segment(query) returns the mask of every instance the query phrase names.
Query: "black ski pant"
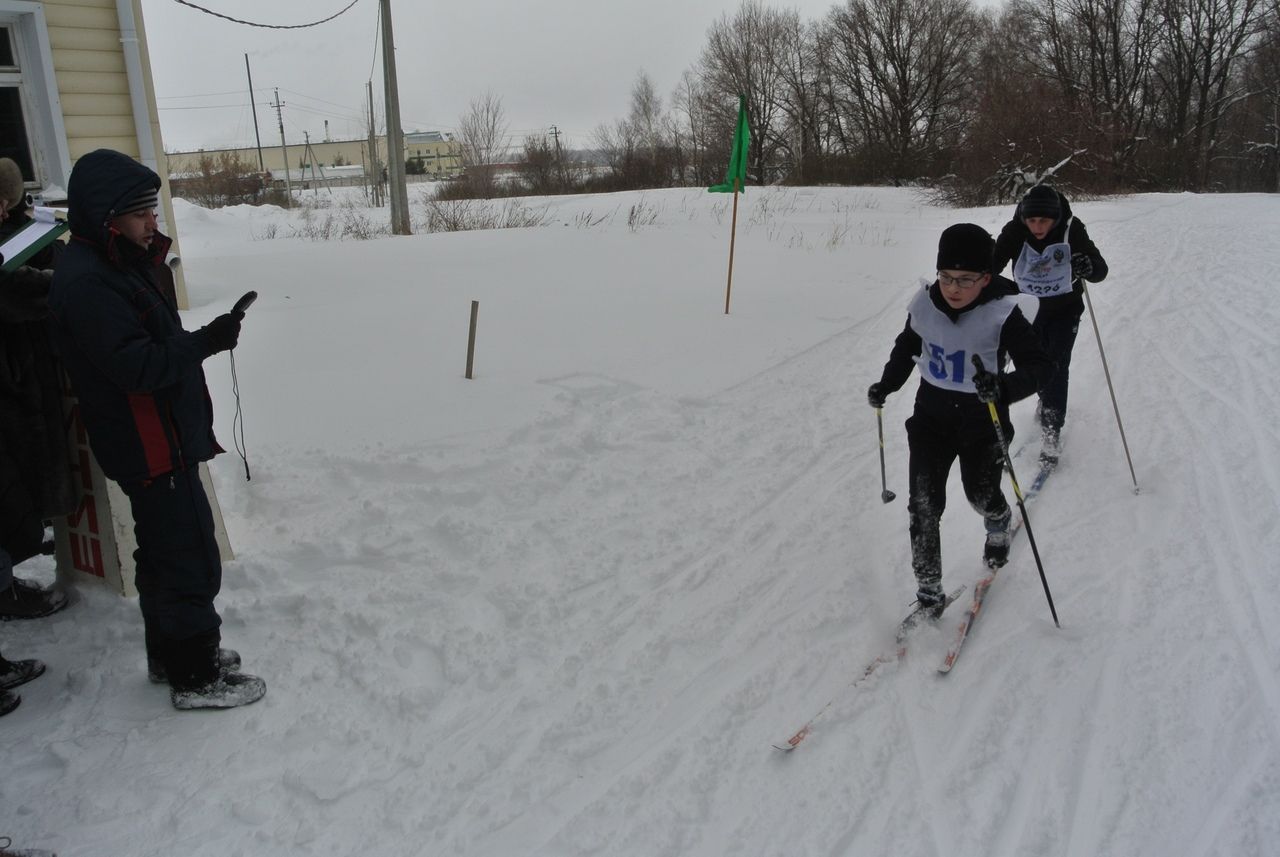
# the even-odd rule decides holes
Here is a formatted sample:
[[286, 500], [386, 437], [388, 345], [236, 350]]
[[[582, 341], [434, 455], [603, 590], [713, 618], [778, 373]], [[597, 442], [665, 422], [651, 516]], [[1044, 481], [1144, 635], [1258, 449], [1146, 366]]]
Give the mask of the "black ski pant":
[[1064, 426], [1067, 407], [1070, 363], [1081, 317], [1079, 312], [1044, 316], [1038, 314], [1032, 326], [1039, 336], [1046, 351], [1054, 363], [1054, 371], [1039, 394], [1040, 406], [1040, 420], [1042, 429], [1058, 434]]
[[[906, 421], [909, 450], [909, 494], [908, 506], [913, 567], [919, 592], [931, 595], [940, 594], [942, 570], [940, 535], [940, 521], [946, 506], [946, 487], [952, 465], [958, 458], [963, 489], [971, 506], [984, 517], [987, 531], [1004, 530], [1012, 514], [1001, 488], [1003, 454], [989, 417], [981, 424], [980, 414], [970, 411], [962, 421], [941, 420], [918, 411]], [[1012, 428], [1005, 424], [1006, 439], [1012, 439]]]
[[163, 475], [145, 483], [124, 483], [120, 484], [131, 503], [137, 547], [134, 554], [139, 602], [144, 621], [148, 658], [163, 663], [174, 686], [202, 684], [217, 677], [216, 662], [221, 620], [213, 604], [221, 585], [221, 561], [216, 541], [212, 511], [196, 467]]

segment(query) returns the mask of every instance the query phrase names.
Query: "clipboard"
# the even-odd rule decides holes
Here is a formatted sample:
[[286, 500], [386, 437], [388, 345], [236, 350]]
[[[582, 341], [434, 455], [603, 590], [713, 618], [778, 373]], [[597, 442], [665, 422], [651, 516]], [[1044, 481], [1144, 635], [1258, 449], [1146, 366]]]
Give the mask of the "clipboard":
[[0, 258], [3, 262], [0, 269], [7, 273], [14, 271], [34, 255], [62, 236], [69, 228], [62, 210], [39, 206], [33, 209], [33, 220], [0, 245]]

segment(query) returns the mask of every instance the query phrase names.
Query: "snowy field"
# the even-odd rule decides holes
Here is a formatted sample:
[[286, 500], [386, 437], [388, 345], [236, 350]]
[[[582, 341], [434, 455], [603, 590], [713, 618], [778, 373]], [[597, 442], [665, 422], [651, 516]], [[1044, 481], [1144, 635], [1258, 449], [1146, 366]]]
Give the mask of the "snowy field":
[[[211, 464], [236, 559], [226, 565], [223, 638], [270, 687], [262, 703], [231, 712], [179, 713], [146, 677], [137, 603], [83, 584], [71, 609], [41, 621], [0, 625], [0, 650], [50, 665], [0, 725], [0, 835], [68, 857], [336, 855], [711, 857], [1266, 857], [1280, 850], [1280, 386], [1279, 197], [1147, 195], [1075, 204], [1112, 269], [1091, 291], [1142, 493], [1134, 494], [1088, 316], [1077, 343], [1063, 464], [1030, 513], [1063, 628], [1053, 627], [1027, 540], [1020, 536], [953, 673], [935, 672], [957, 617], [918, 634], [907, 657], [843, 694], [867, 660], [892, 647], [893, 627], [914, 597], [907, 538], [905, 421], [916, 381], [885, 407], [890, 505], [881, 504], [874, 413], [865, 403], [945, 225], [973, 220], [996, 232], [1012, 209], [938, 210], [907, 189], [750, 189], [742, 201], [731, 315], [723, 315], [730, 198], [688, 190], [527, 201], [547, 211], [545, 227], [336, 242], [296, 238], [301, 215], [273, 209], [176, 207], [194, 327], [210, 320], [250, 287], [260, 292], [235, 353], [252, 481], [233, 452]], [[946, 585], [979, 580], [982, 525], [954, 486], [943, 528]], [[206, 362], [222, 444], [231, 449], [234, 405], [229, 359]], [[834, 696], [836, 701], [794, 754], [772, 750]], [[470, 301], [480, 301], [475, 380], [463, 379]], [[1032, 433], [1032, 402], [1014, 408], [1018, 448]], [[18, 572], [51, 581], [52, 567], [33, 563]]]

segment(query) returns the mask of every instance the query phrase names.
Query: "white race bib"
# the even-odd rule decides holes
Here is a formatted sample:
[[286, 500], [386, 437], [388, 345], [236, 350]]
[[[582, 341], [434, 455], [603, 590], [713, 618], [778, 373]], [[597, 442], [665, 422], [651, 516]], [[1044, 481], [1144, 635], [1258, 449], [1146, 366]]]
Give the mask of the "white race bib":
[[922, 350], [916, 361], [922, 379], [933, 386], [960, 392], [974, 393], [972, 355], [980, 356], [987, 371], [998, 373], [998, 347], [1003, 326], [1017, 305], [1012, 296], [1001, 297], [970, 308], [953, 320], [933, 304], [927, 287], [917, 292], [909, 307], [909, 325], [921, 338]]
[[1015, 280], [1021, 292], [1039, 297], [1045, 297], [1070, 293], [1072, 289], [1071, 247], [1067, 242], [1048, 245], [1043, 251], [1038, 252], [1025, 243], [1013, 270]]

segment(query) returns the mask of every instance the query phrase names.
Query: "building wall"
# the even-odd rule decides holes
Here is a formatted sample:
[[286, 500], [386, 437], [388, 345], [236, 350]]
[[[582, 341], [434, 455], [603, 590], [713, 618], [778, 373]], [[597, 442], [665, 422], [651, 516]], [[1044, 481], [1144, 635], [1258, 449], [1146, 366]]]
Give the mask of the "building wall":
[[[310, 144], [311, 157], [307, 157], [306, 144], [288, 144], [289, 169], [296, 170], [314, 160], [317, 167], [328, 167], [340, 163], [351, 165], [368, 165], [368, 139], [314, 143]], [[449, 176], [461, 174], [462, 168], [459, 145], [452, 141], [416, 143], [405, 140], [405, 158], [421, 158], [426, 173], [430, 175]], [[256, 147], [228, 149], [210, 149], [191, 152], [175, 152], [167, 154], [169, 175], [180, 175], [198, 172], [201, 156], [219, 157], [222, 153], [230, 153], [255, 168], [259, 165], [259, 154]], [[285, 157], [278, 142], [273, 145], [263, 145], [261, 152], [263, 167], [269, 171], [280, 171]], [[386, 163], [386, 137], [382, 136], [377, 139], [379, 163]]]
[[[160, 220], [162, 230], [174, 240], [172, 254], [181, 255], [167, 174], [156, 158], [163, 149], [140, 0], [56, 0], [42, 0], [46, 25], [71, 162], [98, 148], [114, 149], [144, 162], [160, 173], [162, 184]], [[123, 39], [136, 35], [141, 61], [134, 84], [145, 116], [135, 116], [135, 103]], [[176, 287], [181, 307], [188, 306], [185, 279], [180, 266], [176, 272]], [[128, 34], [122, 24], [122, 5], [132, 13], [133, 32]]]
[[44, 0], [45, 14], [70, 154], [73, 161], [96, 148], [111, 148], [137, 158], [140, 154], [115, 0]]

